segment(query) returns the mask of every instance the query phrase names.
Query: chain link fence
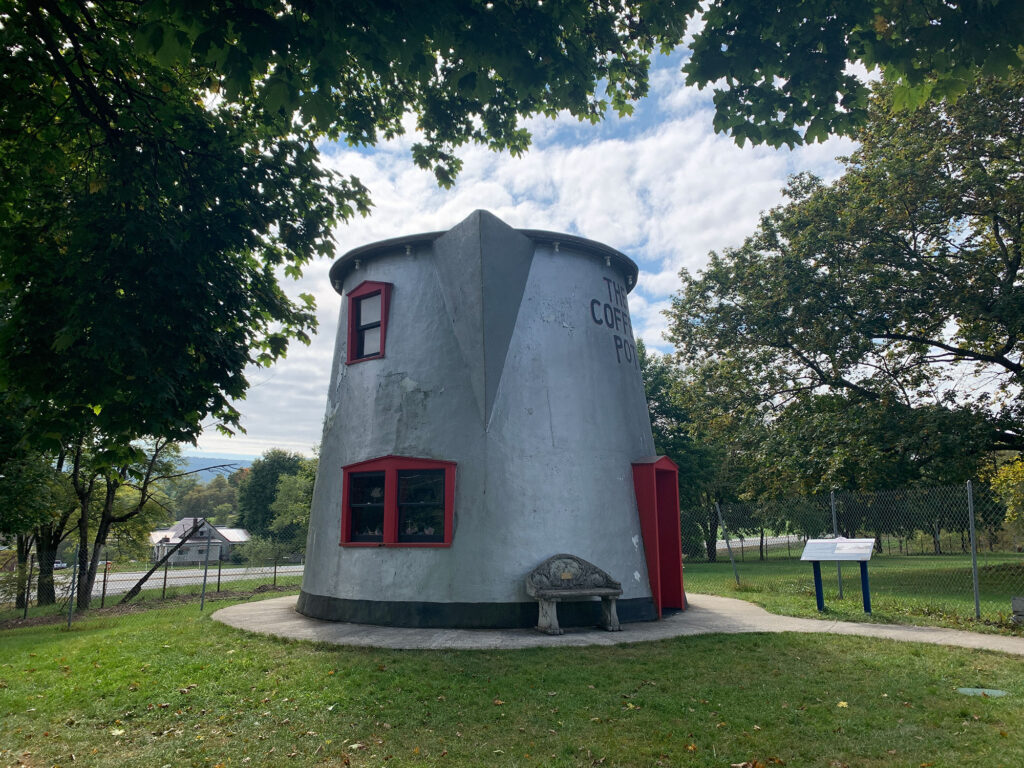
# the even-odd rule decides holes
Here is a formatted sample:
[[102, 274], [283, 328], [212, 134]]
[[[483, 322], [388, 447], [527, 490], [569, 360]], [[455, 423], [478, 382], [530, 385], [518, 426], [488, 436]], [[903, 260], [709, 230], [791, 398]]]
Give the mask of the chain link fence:
[[63, 546], [49, 567], [40, 568], [39, 554], [33, 549], [19, 556], [11, 549], [0, 553], [0, 628], [40, 624], [62, 624], [68, 626], [86, 616], [131, 616], [152, 607], [171, 607], [201, 611], [218, 601], [243, 599], [271, 591], [297, 591], [301, 583], [305, 560], [306, 531], [295, 530], [258, 536], [231, 536], [233, 530], [198, 519], [181, 526], [181, 534], [154, 532], [149, 548], [112, 546], [100, 549], [88, 597], [83, 595], [88, 579], [82, 579], [77, 546]]
[[[954, 623], [979, 619], [1009, 626], [1012, 597], [1024, 595], [1024, 521], [1007, 521], [1006, 510], [985, 485], [975, 484], [928, 488], [908, 488], [867, 493], [841, 491], [816, 496], [685, 509], [680, 512], [687, 591], [752, 597], [758, 595], [799, 610], [815, 606], [810, 565], [799, 560], [807, 538], [873, 538], [876, 546], [869, 567], [874, 614], [914, 621], [935, 616]], [[242, 599], [270, 591], [298, 591], [305, 563], [306, 531], [294, 529], [229, 542], [225, 528], [204, 523], [190, 526], [193, 535], [151, 539], [149, 548], [112, 546], [100, 552], [89, 597], [83, 599], [75, 547], [61, 547], [52, 568], [41, 569], [37, 552], [0, 551], [0, 628], [36, 623], [68, 624], [87, 615], [131, 615], [150, 607], [177, 606], [182, 610], [206, 610], [211, 602]], [[827, 604], [857, 606], [861, 599], [857, 566], [823, 565]]]
[[[1010, 624], [1012, 597], [1024, 595], [1024, 521], [1007, 521], [1007, 510], [984, 484], [970, 483], [964, 485], [865, 492], [837, 491], [831, 494], [751, 503], [724, 504], [681, 511], [687, 590], [694, 592], [762, 594], [775, 601], [815, 605], [810, 564], [798, 561], [807, 538], [873, 538], [876, 545], [868, 568], [874, 612], [896, 617], [938, 617], [955, 622], [981, 619], [991, 623]], [[822, 564], [827, 602], [851, 598], [858, 606], [862, 597], [857, 564]]]

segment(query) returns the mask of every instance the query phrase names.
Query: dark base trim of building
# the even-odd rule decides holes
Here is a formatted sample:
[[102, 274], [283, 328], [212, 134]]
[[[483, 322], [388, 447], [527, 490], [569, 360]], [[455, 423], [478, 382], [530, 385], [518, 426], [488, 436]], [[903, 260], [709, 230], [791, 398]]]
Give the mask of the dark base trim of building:
[[[326, 620], [396, 627], [484, 629], [529, 628], [536, 626], [538, 618], [538, 605], [535, 601], [518, 603], [434, 603], [430, 602], [353, 600], [313, 594], [301, 590], [297, 605], [298, 612], [309, 617]], [[561, 627], [584, 627], [597, 625], [601, 618], [601, 600], [561, 602], [558, 607], [558, 620]], [[617, 613], [621, 622], [652, 621], [658, 619], [652, 598], [635, 598], [617, 601]]]

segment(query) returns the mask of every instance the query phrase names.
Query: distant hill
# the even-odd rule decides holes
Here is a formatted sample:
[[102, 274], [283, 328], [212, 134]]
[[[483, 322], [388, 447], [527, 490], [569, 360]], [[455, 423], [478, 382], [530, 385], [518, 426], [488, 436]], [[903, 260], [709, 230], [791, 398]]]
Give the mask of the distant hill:
[[[188, 472], [195, 472], [194, 477], [201, 482], [208, 482], [219, 474], [226, 476], [240, 469], [250, 467], [253, 459], [245, 458], [214, 457], [196, 456], [183, 456], [183, 471]], [[215, 469], [205, 469], [209, 467], [217, 467], [221, 465], [230, 465]]]

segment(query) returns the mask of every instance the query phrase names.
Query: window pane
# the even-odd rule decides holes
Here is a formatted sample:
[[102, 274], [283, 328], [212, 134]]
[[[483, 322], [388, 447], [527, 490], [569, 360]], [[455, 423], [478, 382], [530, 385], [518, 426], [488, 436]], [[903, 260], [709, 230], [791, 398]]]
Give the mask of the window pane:
[[377, 323], [381, 322], [381, 294], [379, 293], [358, 300], [357, 305], [358, 318], [357, 321], [358, 326], [364, 326], [373, 323]]
[[399, 470], [398, 475], [398, 504], [417, 503], [443, 505], [444, 499], [444, 470]]
[[349, 541], [366, 542], [383, 541], [384, 495], [384, 472], [352, 473], [349, 478], [349, 506], [350, 520]]
[[380, 340], [381, 330], [379, 326], [375, 328], [359, 331], [359, 341], [358, 358], [366, 357], [380, 354]]
[[399, 470], [398, 475], [398, 541], [403, 542], [444, 542], [444, 488], [445, 474], [444, 470]]
[[444, 506], [423, 505], [399, 505], [398, 536], [398, 542], [442, 542], [444, 538]]
[[351, 508], [351, 527], [349, 541], [382, 541], [383, 535], [383, 525], [384, 507], [380, 505], [370, 505]]
[[349, 499], [350, 505], [363, 504], [384, 504], [384, 487], [385, 477], [384, 472], [367, 472], [365, 473], [350, 473]]

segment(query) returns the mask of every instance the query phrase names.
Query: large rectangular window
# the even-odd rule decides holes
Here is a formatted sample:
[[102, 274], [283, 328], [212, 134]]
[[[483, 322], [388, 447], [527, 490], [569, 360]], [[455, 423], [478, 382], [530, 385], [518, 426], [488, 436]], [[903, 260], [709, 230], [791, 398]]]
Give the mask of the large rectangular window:
[[448, 546], [453, 538], [455, 462], [389, 456], [343, 467], [342, 546]]
[[391, 288], [392, 284], [366, 281], [347, 294], [348, 302], [348, 335], [347, 364], [384, 357]]

